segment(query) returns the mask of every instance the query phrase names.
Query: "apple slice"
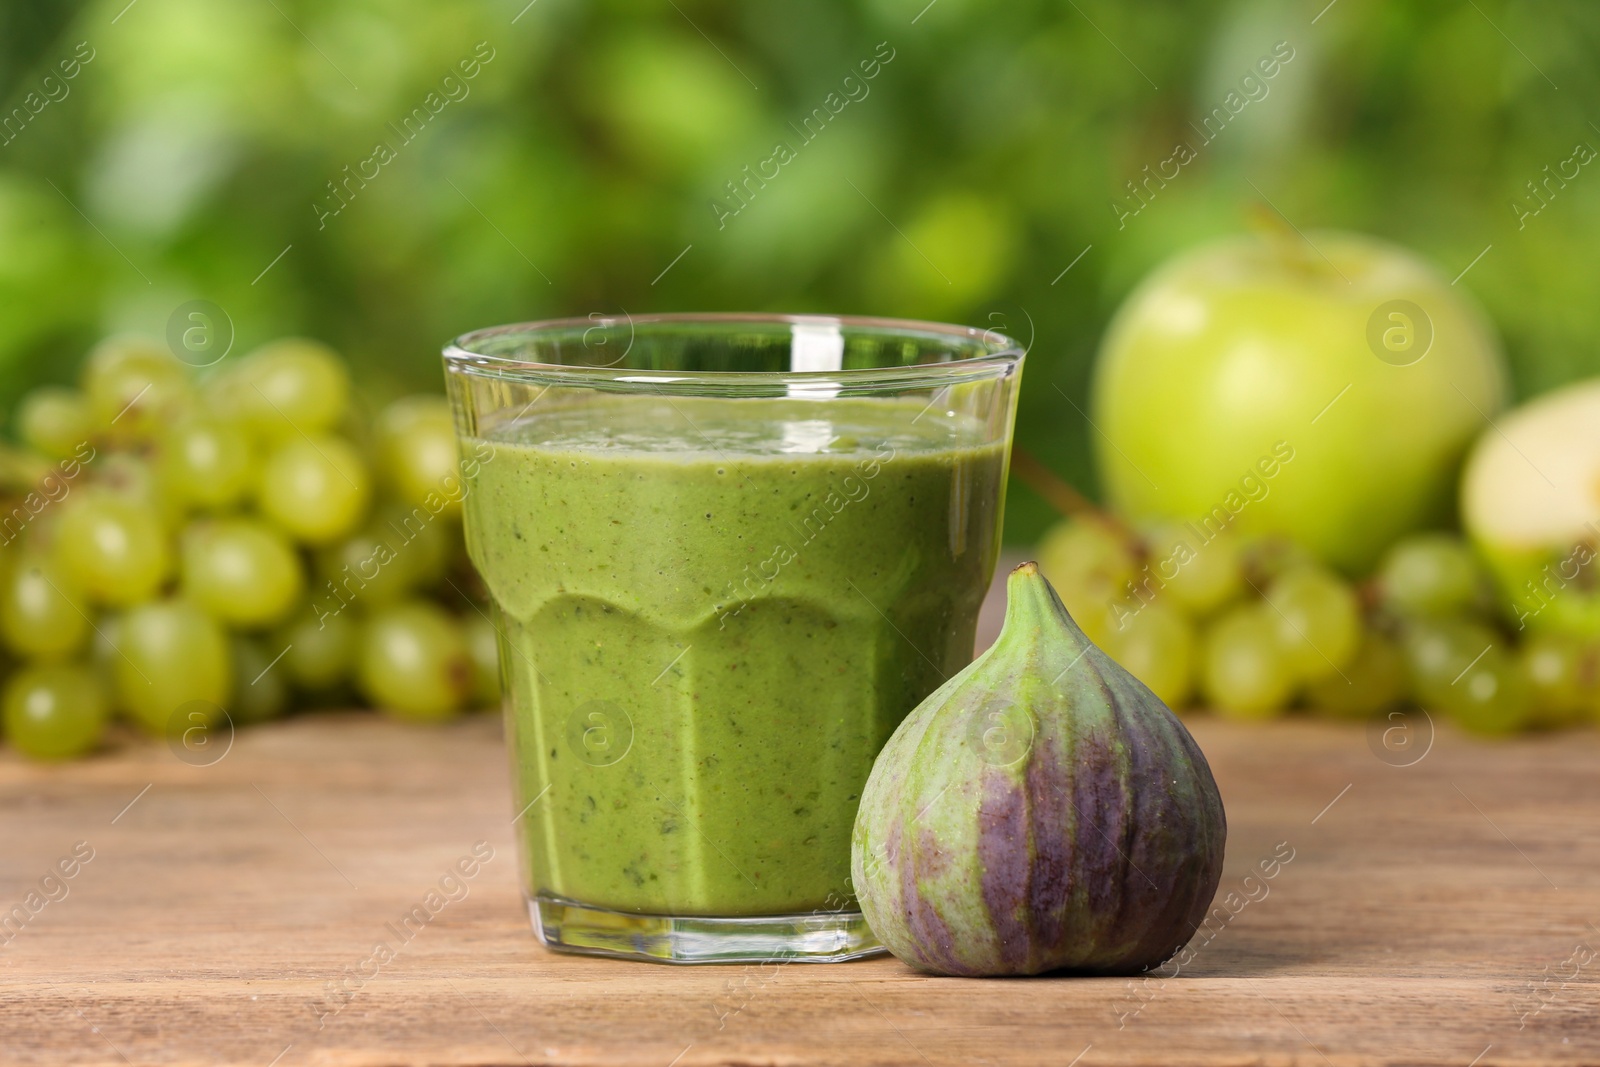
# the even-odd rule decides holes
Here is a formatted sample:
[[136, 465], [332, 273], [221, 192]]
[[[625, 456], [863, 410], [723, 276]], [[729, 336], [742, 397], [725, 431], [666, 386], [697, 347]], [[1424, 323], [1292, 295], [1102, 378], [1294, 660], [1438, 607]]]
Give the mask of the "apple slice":
[[1600, 597], [1597, 593], [1596, 553], [1600, 540], [1600, 378], [1558, 389], [1517, 409], [1480, 437], [1468, 460], [1460, 490], [1463, 525], [1494, 572], [1518, 625], [1562, 630], [1586, 636], [1600, 636]]

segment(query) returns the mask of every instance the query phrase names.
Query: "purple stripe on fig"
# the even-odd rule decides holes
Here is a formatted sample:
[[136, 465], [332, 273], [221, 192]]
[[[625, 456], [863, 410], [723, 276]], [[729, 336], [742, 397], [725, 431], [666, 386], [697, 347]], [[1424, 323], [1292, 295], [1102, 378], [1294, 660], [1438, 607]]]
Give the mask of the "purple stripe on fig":
[[[864, 790], [854, 837], [856, 889], [865, 917], [884, 944], [908, 963], [938, 973], [975, 975], [1032, 974], [1055, 970], [1132, 974], [1164, 962], [1188, 941], [1206, 914], [1220, 878], [1226, 830], [1222, 804], [1205, 759], [1182, 724], [1144, 687], [1088, 642], [1034, 566], [1025, 564], [1010, 576], [1005, 628], [996, 644], [912, 712], [885, 747]], [[887, 842], [883, 862], [869, 865], [861, 851]]]
[[[1125, 716], [1136, 763], [1129, 778], [1146, 784], [1139, 796], [1140, 823], [1152, 831], [1134, 843], [1132, 860], [1150, 879], [1167, 889], [1156, 913], [1151, 916], [1134, 954], [1149, 959], [1145, 967], [1157, 965], [1187, 943], [1214, 894], [1221, 877], [1223, 810], [1207, 763], [1185, 728], [1170, 713], [1162, 716]], [[1155, 699], [1133, 677], [1124, 675], [1114, 683], [1121, 692], [1113, 703], [1120, 708], [1136, 707], [1141, 699]]]
[[984, 774], [982, 796], [977, 812], [978, 834], [978, 856], [981, 892], [989, 923], [997, 939], [1000, 965], [1014, 971], [1028, 964], [1031, 941], [1025, 920], [1032, 910], [1026, 907], [1030, 878], [1034, 869], [1027, 798], [1007, 769], [990, 769]]
[[1127, 863], [1120, 842], [1126, 833], [1127, 798], [1121, 783], [1128, 770], [1124, 758], [1102, 737], [1091, 734], [1080, 739], [1072, 750], [1072, 800], [1078, 823], [1074, 843], [1080, 854], [1077, 875], [1084, 888], [1090, 914], [1102, 918], [1116, 918], [1124, 907], [1126, 897], [1123, 873]]
[[946, 973], [964, 973], [953, 949], [955, 937], [932, 903], [919, 889], [919, 857], [909, 856], [901, 824], [896, 821], [888, 839], [888, 853], [891, 865], [898, 860], [900, 871], [899, 896], [905, 931], [919, 947], [918, 966]]
[[916, 846], [919, 858], [919, 868], [921, 876], [929, 880], [937, 880], [949, 872], [952, 867], [952, 860], [950, 855], [930, 829], [922, 828], [918, 830]]
[[1070, 781], [1062, 772], [1063, 765], [1059, 739], [1052, 734], [1037, 738], [1038, 758], [1030, 760], [1026, 774], [1027, 801], [1031, 811], [1034, 855], [1027, 904], [1030, 920], [1030, 933], [1035, 943], [1059, 944], [1068, 926], [1067, 904], [1075, 884], [1073, 834], [1076, 818], [1069, 797]]

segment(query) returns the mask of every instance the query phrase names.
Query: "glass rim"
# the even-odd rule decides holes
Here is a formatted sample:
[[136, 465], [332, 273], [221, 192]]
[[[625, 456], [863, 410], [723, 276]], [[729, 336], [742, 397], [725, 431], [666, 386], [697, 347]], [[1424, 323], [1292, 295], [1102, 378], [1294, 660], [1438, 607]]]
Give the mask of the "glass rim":
[[[996, 330], [927, 321], [869, 316], [813, 314], [723, 312], [703, 313], [684, 312], [624, 315], [556, 318], [481, 328], [457, 336], [443, 348], [446, 370], [478, 376], [551, 385], [588, 386], [614, 391], [693, 392], [698, 386], [726, 393], [760, 393], [789, 384], [837, 384], [846, 392], [877, 387], [911, 388], [938, 387], [1003, 377], [1015, 373], [1027, 351], [1021, 343]], [[520, 334], [534, 336], [625, 325], [632, 331], [643, 325], [695, 326], [746, 325], [766, 327], [804, 325], [833, 326], [892, 339], [948, 340], [952, 345], [978, 346], [981, 353], [940, 362], [888, 367], [827, 370], [755, 370], [653, 371], [607, 366], [568, 365], [527, 360], [477, 350], [488, 340]]]

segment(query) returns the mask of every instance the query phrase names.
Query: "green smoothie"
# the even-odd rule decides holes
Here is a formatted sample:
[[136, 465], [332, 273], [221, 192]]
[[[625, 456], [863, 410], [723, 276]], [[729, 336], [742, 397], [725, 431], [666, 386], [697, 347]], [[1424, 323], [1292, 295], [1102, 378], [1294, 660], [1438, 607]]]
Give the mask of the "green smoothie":
[[468, 486], [466, 524], [470, 553], [497, 603], [509, 697], [508, 731], [529, 891], [604, 908], [656, 915], [754, 917], [850, 907], [849, 840], [860, 792], [875, 756], [904, 715], [972, 657], [976, 615], [995, 565], [1004, 455], [976, 420], [908, 400], [664, 398], [583, 393], [568, 401], [552, 395], [506, 426], [478, 427], [495, 451]]

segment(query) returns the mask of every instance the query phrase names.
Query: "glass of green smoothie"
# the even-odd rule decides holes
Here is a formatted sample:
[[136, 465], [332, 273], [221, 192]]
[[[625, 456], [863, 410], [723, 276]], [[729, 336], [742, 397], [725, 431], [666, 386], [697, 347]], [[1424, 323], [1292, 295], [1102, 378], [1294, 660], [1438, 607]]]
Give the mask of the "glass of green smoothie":
[[725, 314], [573, 319], [485, 329], [458, 338], [443, 353], [466, 469], [465, 525], [470, 554], [492, 598], [498, 627], [521, 872], [535, 933], [554, 950], [677, 962], [852, 959], [881, 951], [857, 909], [849, 877], [851, 831], [861, 792], [876, 754], [905, 715], [973, 657], [976, 618], [996, 562], [1022, 348], [1006, 336], [964, 327], [864, 318]]

